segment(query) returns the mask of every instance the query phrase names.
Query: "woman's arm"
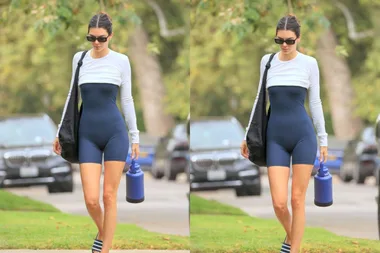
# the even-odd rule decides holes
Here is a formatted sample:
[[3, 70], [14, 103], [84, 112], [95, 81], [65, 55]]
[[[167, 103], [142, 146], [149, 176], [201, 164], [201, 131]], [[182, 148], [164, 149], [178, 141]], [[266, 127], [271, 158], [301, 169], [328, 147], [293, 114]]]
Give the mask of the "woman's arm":
[[309, 78], [310, 82], [309, 95], [309, 106], [313, 122], [318, 135], [319, 141], [320, 146], [328, 146], [328, 141], [327, 137], [328, 135], [325, 130], [325, 121], [323, 112], [322, 103], [320, 97], [320, 85], [319, 70], [317, 61], [313, 58], [310, 69], [310, 74]]
[[58, 125], [58, 129], [56, 135], [56, 137], [59, 137], [59, 133], [62, 123], [64, 116], [65, 115], [69, 100], [71, 96], [71, 90], [73, 85], [76, 69], [78, 62], [81, 56], [82, 52], [78, 52], [73, 56], [72, 65], [72, 76], [70, 86], [65, 104], [61, 118], [61, 120], [59, 124]]
[[125, 56], [122, 73], [122, 77], [121, 92], [120, 91], [121, 99], [121, 105], [126, 122], [131, 138], [131, 143], [139, 143], [139, 131], [137, 127], [136, 113], [135, 110], [134, 103], [132, 95], [131, 72], [131, 68], [129, 60], [127, 56]]

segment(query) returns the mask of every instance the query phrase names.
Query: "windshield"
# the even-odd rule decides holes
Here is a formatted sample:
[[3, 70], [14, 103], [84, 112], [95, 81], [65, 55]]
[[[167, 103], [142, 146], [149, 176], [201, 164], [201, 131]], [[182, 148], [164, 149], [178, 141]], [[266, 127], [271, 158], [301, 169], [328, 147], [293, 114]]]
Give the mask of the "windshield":
[[194, 122], [191, 123], [190, 136], [190, 145], [191, 149], [215, 149], [232, 147], [233, 148], [239, 148], [241, 143], [244, 138], [245, 133], [242, 127], [236, 122], [226, 120], [224, 121], [216, 121]]
[[186, 131], [186, 126], [184, 124], [180, 124], [176, 126], [173, 131], [173, 137], [176, 139], [185, 139], [187, 138]]
[[54, 139], [55, 139], [56, 129], [55, 125], [48, 119], [42, 118], [11, 118], [0, 120], [0, 145], [9, 146], [39, 145], [42, 144], [53, 143]]
[[375, 132], [373, 127], [368, 127], [364, 129], [362, 133], [362, 140], [365, 142], [372, 143], [376, 141], [375, 136]]

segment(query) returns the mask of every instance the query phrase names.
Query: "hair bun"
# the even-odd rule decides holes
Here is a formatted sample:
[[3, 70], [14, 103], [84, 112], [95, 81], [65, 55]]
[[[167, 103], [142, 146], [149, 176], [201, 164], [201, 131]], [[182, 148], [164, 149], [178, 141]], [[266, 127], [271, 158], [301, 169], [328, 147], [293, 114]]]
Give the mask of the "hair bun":
[[110, 15], [104, 11], [100, 11], [99, 13], [100, 15], [104, 15], [108, 18], [111, 23], [112, 21], [112, 19]]
[[300, 23], [298, 19], [295, 14], [291, 13], [290, 12], [287, 16], [291, 19], [294, 19], [299, 25]]

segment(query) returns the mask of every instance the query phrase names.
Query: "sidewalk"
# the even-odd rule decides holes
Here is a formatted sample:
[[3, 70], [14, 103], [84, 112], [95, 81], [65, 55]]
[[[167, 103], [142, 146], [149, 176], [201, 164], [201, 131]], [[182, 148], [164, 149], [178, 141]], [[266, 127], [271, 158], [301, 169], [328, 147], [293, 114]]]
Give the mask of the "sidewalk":
[[[91, 251], [89, 250], [0, 250], [0, 253], [88, 253]], [[110, 253], [190, 253], [190, 250], [111, 250]]]

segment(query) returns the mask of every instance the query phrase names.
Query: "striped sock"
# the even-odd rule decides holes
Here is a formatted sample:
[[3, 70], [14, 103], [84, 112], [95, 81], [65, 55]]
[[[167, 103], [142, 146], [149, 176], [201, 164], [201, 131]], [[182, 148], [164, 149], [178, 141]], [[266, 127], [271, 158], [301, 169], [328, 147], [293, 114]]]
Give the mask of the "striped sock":
[[288, 243], [283, 242], [282, 247], [280, 253], [290, 253], [291, 245], [287, 244]]
[[92, 251], [95, 252], [101, 252], [103, 244], [103, 242], [101, 240], [95, 239], [94, 243], [92, 247]]

